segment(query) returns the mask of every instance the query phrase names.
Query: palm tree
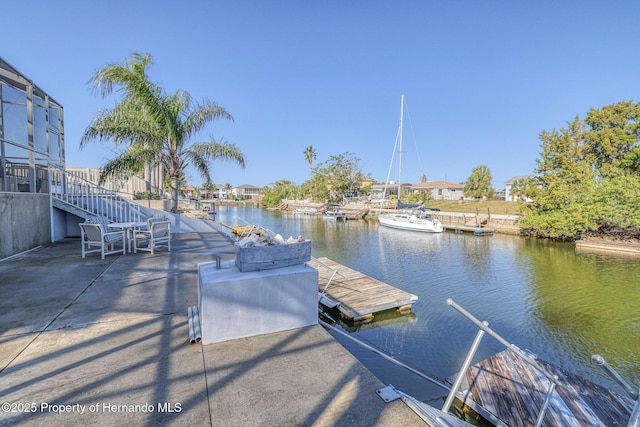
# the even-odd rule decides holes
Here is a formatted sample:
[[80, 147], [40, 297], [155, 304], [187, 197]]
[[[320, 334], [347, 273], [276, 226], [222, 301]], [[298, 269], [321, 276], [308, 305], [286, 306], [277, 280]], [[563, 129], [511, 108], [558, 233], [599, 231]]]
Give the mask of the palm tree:
[[202, 185], [202, 189], [209, 195], [205, 198], [211, 199], [213, 194], [217, 189], [217, 187], [213, 182], [209, 181], [210, 182], [204, 182]]
[[311, 175], [311, 169], [313, 161], [316, 159], [317, 155], [313, 147], [309, 146], [304, 150], [304, 154], [305, 158], [309, 165], [310, 171], [310, 177]]
[[529, 196], [532, 189], [535, 185], [531, 177], [522, 177], [517, 179], [512, 183], [511, 190], [511, 198], [515, 197], [517, 199], [523, 199]]
[[189, 145], [190, 140], [211, 121], [221, 118], [233, 120], [232, 116], [223, 108], [206, 99], [201, 103], [194, 102], [188, 92], [180, 90], [169, 96], [159, 85], [150, 82], [146, 74], [146, 68], [152, 64], [151, 55], [134, 53], [129, 60], [119, 64], [109, 64], [97, 71], [91, 79], [94, 91], [104, 97], [112, 93], [115, 87], [124, 94], [123, 98], [113, 109], [101, 111], [84, 132], [80, 145], [81, 150], [91, 140], [111, 140], [117, 145], [126, 145], [119, 155], [104, 165], [99, 179], [100, 183], [113, 176], [123, 173], [136, 173], [142, 171], [146, 165], [162, 165], [170, 181], [172, 205], [172, 211], [177, 212], [180, 178], [190, 165], [194, 166], [206, 182], [211, 181], [210, 163], [215, 160], [232, 160], [244, 169], [245, 163], [244, 156], [233, 144], [215, 140], [212, 136], [210, 142], [197, 142]]
[[231, 192], [232, 188], [233, 188], [231, 184], [227, 182], [227, 183], [224, 184], [223, 188], [225, 192], [227, 200], [228, 199], [230, 199]]
[[482, 165], [474, 168], [472, 171], [470, 176], [465, 183], [463, 191], [466, 196], [472, 197], [478, 199], [484, 197], [484, 196], [489, 197], [493, 194], [493, 189], [491, 188], [492, 176], [489, 167]]

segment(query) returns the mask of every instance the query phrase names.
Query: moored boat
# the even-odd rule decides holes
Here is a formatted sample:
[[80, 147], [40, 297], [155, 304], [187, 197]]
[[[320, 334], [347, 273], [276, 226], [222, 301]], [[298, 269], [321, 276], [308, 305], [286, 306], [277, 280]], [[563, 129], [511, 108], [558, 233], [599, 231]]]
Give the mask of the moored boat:
[[[436, 233], [440, 233], [445, 230], [441, 222], [430, 214], [426, 213], [421, 210], [417, 209], [409, 213], [403, 212], [379, 215], [378, 219], [381, 226], [398, 229], [413, 231]], [[404, 108], [404, 94], [401, 100], [400, 125], [396, 145], [399, 149], [400, 155], [402, 152], [402, 135]], [[398, 158], [398, 168], [399, 172], [398, 187], [398, 208], [405, 206], [412, 206], [401, 202], [400, 198], [402, 189], [401, 186], [401, 154]], [[386, 195], [386, 186], [384, 191]], [[392, 171], [390, 166], [389, 172]]]
[[379, 215], [378, 218], [380, 225], [391, 228], [413, 231], [436, 233], [440, 233], [444, 231], [444, 228], [441, 222], [430, 214], [419, 212], [408, 213], [398, 212], [400, 213], [385, 214]]
[[300, 208], [295, 208], [293, 211], [294, 214], [299, 215], [315, 216], [319, 214], [318, 209], [314, 207], [298, 207]]
[[327, 211], [323, 213], [323, 219], [338, 220], [346, 220], [346, 217], [345, 213], [340, 210], [336, 209], [337, 210], [327, 210]]

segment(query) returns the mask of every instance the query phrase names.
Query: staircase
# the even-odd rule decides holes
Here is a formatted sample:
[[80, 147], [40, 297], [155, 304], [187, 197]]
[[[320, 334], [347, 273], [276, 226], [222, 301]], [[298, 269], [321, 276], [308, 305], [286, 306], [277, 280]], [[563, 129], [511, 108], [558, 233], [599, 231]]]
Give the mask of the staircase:
[[142, 214], [140, 205], [129, 200], [112, 191], [102, 187], [56, 165], [49, 164], [49, 180], [52, 205], [55, 207], [85, 219], [96, 216], [106, 217], [111, 222], [142, 222], [146, 216]]

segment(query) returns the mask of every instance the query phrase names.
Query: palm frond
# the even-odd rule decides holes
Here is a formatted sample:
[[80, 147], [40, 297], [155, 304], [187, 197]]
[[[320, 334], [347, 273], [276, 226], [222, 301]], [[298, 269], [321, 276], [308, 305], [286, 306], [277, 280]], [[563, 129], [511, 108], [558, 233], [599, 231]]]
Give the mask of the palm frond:
[[130, 175], [142, 172], [144, 165], [144, 161], [140, 156], [136, 154], [135, 150], [127, 150], [108, 162], [102, 166], [98, 184], [102, 185], [108, 178], [119, 178], [123, 175]]
[[195, 104], [189, 107], [188, 115], [185, 119], [184, 123], [185, 133], [189, 138], [204, 128], [210, 121], [222, 118], [223, 119], [233, 120], [233, 116], [222, 107], [219, 106], [215, 103], [205, 99], [202, 104]]
[[143, 87], [149, 84], [146, 74], [146, 69], [152, 65], [152, 58], [150, 54], [132, 53], [130, 59], [120, 64], [112, 63], [106, 64], [103, 68], [96, 71], [89, 81], [92, 86], [92, 91], [104, 98], [113, 92], [114, 87], [120, 86], [123, 91], [128, 91], [134, 87]]
[[189, 152], [193, 153], [209, 161], [221, 160], [228, 161], [232, 161], [238, 164], [241, 168], [245, 168], [245, 157], [235, 145], [227, 142], [220, 143], [215, 141], [208, 143], [198, 143], [194, 144], [190, 147]]
[[[80, 144], [81, 149], [92, 140], [112, 141], [117, 145], [127, 145], [126, 150], [115, 159], [108, 162], [103, 169], [102, 179], [122, 173], [140, 171], [145, 164], [163, 164], [172, 181], [178, 180], [184, 173], [186, 168], [191, 164], [210, 182], [210, 162], [217, 160], [230, 160], [245, 168], [245, 157], [234, 144], [216, 142], [212, 137], [211, 142], [187, 145], [210, 121], [222, 118], [232, 120], [231, 114], [221, 107], [205, 98], [201, 103], [194, 102], [190, 94], [181, 90], [169, 95], [158, 85], [149, 80], [146, 71], [152, 64], [151, 55], [133, 53], [129, 59], [120, 64], [108, 64], [96, 72], [90, 81], [94, 91], [105, 96], [117, 89], [123, 94], [122, 100], [112, 109], [103, 111], [94, 118], [83, 134]], [[173, 197], [172, 211], [177, 208], [177, 192]]]
[[149, 118], [145, 111], [145, 109], [133, 104], [130, 100], [125, 100], [111, 110], [103, 110], [94, 118], [81, 137], [80, 148], [84, 148], [88, 143], [95, 140], [104, 141], [113, 140], [117, 145], [124, 144], [146, 143], [161, 140], [162, 138], [158, 128], [154, 121]]
[[206, 182], [211, 182], [210, 167], [210, 162], [197, 150], [190, 149], [186, 155], [189, 159], [190, 162], [199, 173], [202, 179]]

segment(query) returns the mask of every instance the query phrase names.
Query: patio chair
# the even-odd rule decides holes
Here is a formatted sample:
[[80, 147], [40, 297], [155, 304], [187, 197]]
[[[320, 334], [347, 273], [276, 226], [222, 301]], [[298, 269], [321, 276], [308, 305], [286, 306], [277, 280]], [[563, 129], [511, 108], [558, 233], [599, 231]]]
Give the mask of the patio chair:
[[134, 230], [134, 251], [136, 254], [138, 250], [149, 251], [153, 255], [156, 248], [166, 247], [169, 252], [171, 249], [170, 239], [171, 241], [170, 222], [166, 217], [159, 215], [155, 215], [147, 219], [147, 230]]
[[84, 223], [80, 223], [82, 246], [82, 257], [85, 258], [87, 254], [94, 253], [100, 253], [103, 260], [107, 255], [118, 253], [125, 254], [126, 247], [124, 231], [108, 231], [106, 224], [106, 219], [100, 218], [89, 218]]

